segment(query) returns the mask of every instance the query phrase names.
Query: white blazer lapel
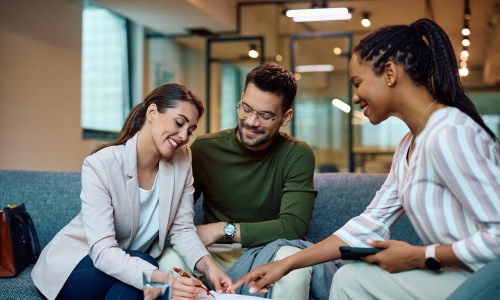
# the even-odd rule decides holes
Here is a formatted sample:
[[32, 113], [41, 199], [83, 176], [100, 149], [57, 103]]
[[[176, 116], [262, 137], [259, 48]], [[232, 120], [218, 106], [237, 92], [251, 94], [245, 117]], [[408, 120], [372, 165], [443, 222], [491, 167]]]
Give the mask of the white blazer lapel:
[[175, 180], [175, 166], [165, 159], [161, 159], [159, 165], [159, 172], [160, 176], [158, 180], [159, 188], [160, 188], [159, 205], [160, 210], [159, 215], [160, 220], [159, 237], [159, 244], [160, 250], [163, 250], [163, 246], [165, 242], [167, 234], [167, 229], [171, 223], [170, 216], [172, 205], [172, 201], [174, 192]]
[[137, 139], [139, 132], [134, 137], [128, 140], [126, 144], [126, 158], [125, 173], [129, 178], [126, 183], [127, 192], [130, 211], [130, 227], [131, 229], [129, 243], [134, 239], [137, 233], [139, 227], [140, 215], [140, 203], [139, 186], [137, 172]]

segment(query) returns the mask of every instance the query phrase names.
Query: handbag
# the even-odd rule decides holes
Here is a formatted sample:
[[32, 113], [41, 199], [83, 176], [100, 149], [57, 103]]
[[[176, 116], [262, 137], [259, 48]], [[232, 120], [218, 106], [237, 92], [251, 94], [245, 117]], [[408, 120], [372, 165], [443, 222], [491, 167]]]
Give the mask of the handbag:
[[36, 262], [40, 253], [40, 247], [38, 237], [31, 217], [25, 208], [24, 204], [16, 206], [8, 206], [0, 211], [0, 277], [15, 277], [29, 265]]

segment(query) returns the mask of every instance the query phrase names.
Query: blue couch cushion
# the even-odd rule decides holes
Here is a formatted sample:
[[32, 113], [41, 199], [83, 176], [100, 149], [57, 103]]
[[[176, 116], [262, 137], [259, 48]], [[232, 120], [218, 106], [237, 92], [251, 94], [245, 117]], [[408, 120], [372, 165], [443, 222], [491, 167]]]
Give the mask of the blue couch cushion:
[[16, 204], [25, 203], [26, 209], [32, 218], [40, 241], [41, 248], [45, 247], [48, 242], [54, 237], [56, 233], [78, 214], [81, 208], [80, 192], [81, 192], [81, 172], [53, 172], [31, 171], [0, 171], [0, 205], [2, 208], [9, 204]]
[[[314, 178], [315, 188], [318, 192], [311, 222], [310, 223], [307, 238], [313, 242], [316, 243], [326, 238], [352, 218], [363, 212], [365, 208], [371, 201], [386, 179], [387, 174], [334, 173], [316, 173]], [[403, 240], [416, 245], [421, 245], [421, 242], [405, 214], [395, 225], [391, 230], [391, 239]]]

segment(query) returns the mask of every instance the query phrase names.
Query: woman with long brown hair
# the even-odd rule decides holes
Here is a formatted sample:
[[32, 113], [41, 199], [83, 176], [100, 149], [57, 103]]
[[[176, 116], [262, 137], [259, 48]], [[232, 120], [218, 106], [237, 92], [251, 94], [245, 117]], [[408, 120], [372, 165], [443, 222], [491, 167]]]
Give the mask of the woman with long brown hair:
[[[191, 154], [187, 143], [204, 111], [201, 101], [181, 84], [164, 84], [154, 90], [139, 104], [131, 110], [117, 141], [102, 146], [84, 160], [82, 172], [81, 212], [66, 226], [62, 229], [44, 249], [33, 270], [32, 279], [42, 295], [50, 299], [143, 299], [143, 271], [151, 271], [151, 276], [162, 276], [155, 258], [161, 254], [168, 239], [173, 247], [182, 254], [191, 269], [205, 273], [219, 291], [225, 290], [231, 283], [231, 279], [218, 267], [197, 235], [193, 220], [193, 180], [191, 168]], [[205, 293], [203, 284], [196, 278], [183, 278], [182, 282], [187, 283], [188, 291], [173, 289], [172, 296], [177, 299], [184, 297], [194, 298], [197, 293]]]

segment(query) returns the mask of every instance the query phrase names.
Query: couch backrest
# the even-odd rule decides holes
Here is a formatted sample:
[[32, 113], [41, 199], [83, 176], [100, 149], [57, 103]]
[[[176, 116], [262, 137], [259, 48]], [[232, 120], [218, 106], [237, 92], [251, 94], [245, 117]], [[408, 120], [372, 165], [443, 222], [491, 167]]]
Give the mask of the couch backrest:
[[307, 237], [313, 242], [317, 242], [327, 237], [353, 217], [359, 215], [370, 202], [386, 178], [386, 174], [368, 174], [346, 173], [315, 173], [314, 181], [315, 183], [315, 188], [318, 192], [315, 203], [315, 208], [313, 212], [313, 217], [310, 224]]
[[56, 233], [78, 214], [81, 208], [80, 194], [81, 188], [81, 172], [53, 172], [6, 170], [0, 170], [0, 209], [2, 209], [7, 205], [25, 203], [26, 209], [33, 219], [39, 240], [42, 248], [54, 237]]
[[[27, 211], [31, 214], [39, 237], [41, 247], [45, 246], [61, 228], [77, 215], [81, 208], [80, 194], [81, 190], [81, 172], [48, 172], [34, 171], [0, 170], [0, 210], [7, 205], [25, 203]], [[317, 242], [327, 237], [351, 218], [361, 213], [371, 200], [386, 178], [386, 174], [332, 173], [315, 173], [315, 187], [318, 192], [313, 213], [307, 236], [312, 242]], [[421, 244], [421, 243], [405, 214], [394, 227], [392, 231], [392, 238], [408, 241], [413, 244]], [[195, 205], [195, 223], [200, 224], [203, 218], [202, 207], [202, 198]]]
[[[311, 241], [316, 243], [330, 235], [352, 218], [363, 212], [365, 208], [371, 201], [386, 179], [387, 174], [341, 173], [315, 173], [314, 178], [315, 188], [318, 192], [312, 217], [307, 236]], [[406, 241], [416, 245], [421, 243], [406, 215], [404, 215], [394, 226], [391, 230], [391, 238]]]
[[[315, 203], [312, 219], [308, 228], [307, 239], [315, 243], [324, 239], [346, 223], [349, 219], [360, 214], [371, 201], [386, 179], [387, 174], [344, 173], [314, 173], [315, 188], [318, 192]], [[391, 231], [392, 238], [409, 242], [419, 246], [421, 242], [408, 219], [404, 214], [401, 219], [395, 224]], [[195, 204], [195, 224], [201, 224], [203, 220], [203, 212], [202, 208], [203, 196]]]

